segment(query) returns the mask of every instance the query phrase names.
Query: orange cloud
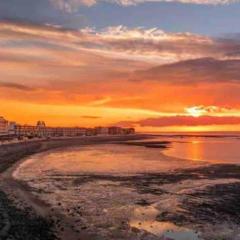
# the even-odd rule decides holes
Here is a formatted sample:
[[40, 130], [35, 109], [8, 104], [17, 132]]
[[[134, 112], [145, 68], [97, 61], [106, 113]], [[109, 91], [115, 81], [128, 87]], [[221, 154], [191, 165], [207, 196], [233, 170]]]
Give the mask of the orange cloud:
[[230, 116], [219, 117], [213, 116], [201, 116], [197, 117], [189, 116], [182, 116], [177, 116], [167, 117], [149, 118], [137, 121], [126, 121], [120, 122], [117, 124], [124, 126], [132, 126], [139, 125], [142, 127], [162, 127], [181, 126], [199, 126], [220, 125], [240, 125], [240, 117]]

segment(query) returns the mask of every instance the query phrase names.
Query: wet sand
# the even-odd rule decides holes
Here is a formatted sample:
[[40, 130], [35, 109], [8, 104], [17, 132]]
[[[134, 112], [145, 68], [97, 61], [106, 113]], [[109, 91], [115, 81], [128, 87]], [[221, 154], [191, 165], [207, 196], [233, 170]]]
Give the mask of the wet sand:
[[[102, 220], [102, 227], [111, 223], [110, 219], [113, 214], [118, 221], [112, 225], [117, 229], [117, 233], [106, 238], [102, 237], [101, 239], [134, 239], [136, 240], [161, 239], [162, 234], [170, 239], [185, 240], [211, 240], [215, 239], [238, 240], [240, 236], [240, 231], [239, 227], [240, 223], [240, 167], [236, 165], [231, 165], [219, 164], [190, 169], [178, 170], [169, 173], [149, 174], [143, 174], [136, 176], [88, 175], [77, 176], [75, 182], [76, 186], [81, 186], [81, 194], [91, 191], [94, 201], [98, 201], [98, 205], [99, 209], [110, 209], [113, 213], [99, 213]], [[88, 208], [82, 212], [85, 219], [88, 211], [98, 218], [95, 224], [99, 224], [99, 215], [87, 209], [93, 209], [95, 204], [87, 204]], [[93, 196], [98, 195], [102, 188], [107, 190], [102, 199], [98, 200]], [[121, 211], [114, 212], [114, 207], [119, 204], [122, 206]], [[111, 199], [107, 198], [107, 193], [111, 194]], [[132, 210], [133, 214], [129, 214]]]

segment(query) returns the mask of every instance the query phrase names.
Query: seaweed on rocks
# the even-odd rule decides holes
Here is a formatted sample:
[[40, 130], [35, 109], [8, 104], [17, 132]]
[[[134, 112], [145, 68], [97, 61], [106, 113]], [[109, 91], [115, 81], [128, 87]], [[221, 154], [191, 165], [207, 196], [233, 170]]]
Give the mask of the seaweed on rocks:
[[117, 144], [121, 144], [133, 146], [142, 146], [148, 148], [159, 148], [163, 149], [168, 148], [171, 143], [170, 141], [134, 141], [130, 142], [132, 141], [128, 141], [126, 142], [120, 142]]
[[192, 173], [200, 176], [203, 178], [212, 179], [218, 179], [231, 178], [240, 179], [240, 165], [232, 164], [214, 164], [210, 165], [197, 168], [190, 168], [182, 171], [186, 174]]
[[221, 223], [225, 221], [236, 224], [240, 224], [240, 182], [234, 182], [236, 183], [220, 184], [210, 186], [202, 190], [186, 195], [183, 199], [180, 205], [181, 210], [173, 213], [169, 212], [163, 212], [158, 215], [157, 218], [158, 221], [169, 221], [173, 222], [178, 225], [196, 224], [200, 225], [208, 223], [211, 224], [216, 224]]
[[183, 203], [184, 208], [189, 216], [189, 219], [200, 222], [202, 221], [211, 223], [222, 222], [224, 218], [224, 220], [238, 224], [240, 224], [240, 182], [233, 183], [223, 184], [218, 184], [214, 186], [210, 186], [203, 190], [190, 194], [190, 197], [185, 199]]
[[131, 176], [125, 176], [103, 175], [96, 174], [92, 175], [75, 175], [76, 179], [74, 180], [73, 184], [80, 186], [80, 185], [95, 181], [102, 181], [102, 180], [106, 181], [119, 182], [122, 186], [129, 187], [134, 189], [140, 194], [145, 194], [149, 193], [155, 195], [161, 195], [167, 192], [159, 187], [164, 184], [171, 183], [177, 183], [177, 182], [189, 179], [199, 179], [198, 175], [190, 173], [172, 172], [170, 173], [156, 173], [142, 174]]

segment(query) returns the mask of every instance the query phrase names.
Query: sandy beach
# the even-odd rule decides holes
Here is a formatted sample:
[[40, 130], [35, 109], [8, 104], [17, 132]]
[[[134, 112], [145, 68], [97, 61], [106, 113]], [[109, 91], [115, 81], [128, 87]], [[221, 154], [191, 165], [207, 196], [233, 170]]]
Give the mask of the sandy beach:
[[[136, 135], [134, 136], [104, 137], [95, 137], [31, 142], [2, 146], [1, 157], [0, 212], [1, 222], [0, 239], [39, 240], [45, 239], [90, 240], [101, 239], [116, 240], [124, 239], [139, 240], [149, 240], [166, 239], [158, 236], [159, 230], [172, 229], [169, 233], [169, 239], [177, 234], [179, 240], [182, 234], [187, 234], [185, 239], [210, 240], [216, 239], [239, 240], [240, 234], [239, 229], [240, 169], [239, 165], [229, 164], [209, 164], [201, 163], [192, 167], [184, 167], [185, 163], [192, 165], [187, 161], [165, 156], [157, 150], [168, 148], [169, 141], [140, 141], [150, 136], [145, 135]], [[116, 143], [121, 153], [121, 146], [140, 149], [141, 156], [148, 149], [156, 149], [159, 159], [164, 159], [170, 165], [180, 161], [181, 168], [169, 171], [160, 171], [137, 174], [127, 174], [102, 173], [94, 174], [86, 172], [81, 174], [63, 175], [56, 173], [51, 176], [56, 183], [61, 179], [65, 179], [57, 188], [49, 189], [43, 186], [35, 189], [33, 185], [13, 177], [19, 167], [32, 155], [43, 159], [51, 153], [61, 155], [69, 150], [72, 155], [80, 146], [87, 146], [79, 151], [84, 153], [92, 146], [97, 149], [103, 149], [107, 146], [113, 146], [114, 150]], [[66, 199], [59, 193], [68, 194], [64, 189], [69, 187], [78, 190], [78, 205], [67, 205]], [[52, 202], [45, 201], [44, 196], [55, 194], [56, 190], [57, 201]], [[132, 170], [137, 166], [131, 165]], [[152, 158], [148, 155], [149, 160]], [[61, 185], [66, 182], [65, 186]]]
[[[27, 184], [23, 182], [16, 180], [12, 175], [15, 170], [20, 164], [24, 162], [27, 157], [33, 154], [67, 146], [75, 146], [97, 144], [119, 141], [133, 140], [145, 138], [148, 136], [142, 135], [133, 135], [131, 136], [110, 136], [88, 137], [62, 139], [42, 140], [31, 142], [23, 142], [0, 146], [0, 177], [1, 181], [0, 186], [0, 217], [1, 221], [0, 228], [0, 239], [32, 239], [58, 239], [60, 235], [60, 239], [92, 239], [92, 237], [82, 233], [74, 233], [71, 228], [71, 222], [64, 216], [57, 212], [53, 212], [49, 205], [32, 194]], [[64, 230], [61, 226], [61, 221], [65, 222]]]

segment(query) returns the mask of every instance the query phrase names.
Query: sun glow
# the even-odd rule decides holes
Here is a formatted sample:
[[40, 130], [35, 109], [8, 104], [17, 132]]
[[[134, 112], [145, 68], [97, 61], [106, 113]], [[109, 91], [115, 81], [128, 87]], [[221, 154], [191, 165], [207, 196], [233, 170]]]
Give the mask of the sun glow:
[[205, 113], [207, 112], [203, 109], [198, 107], [199, 106], [193, 106], [195, 107], [191, 107], [185, 108], [185, 110], [190, 116], [197, 117], [204, 115], [204, 113]]

